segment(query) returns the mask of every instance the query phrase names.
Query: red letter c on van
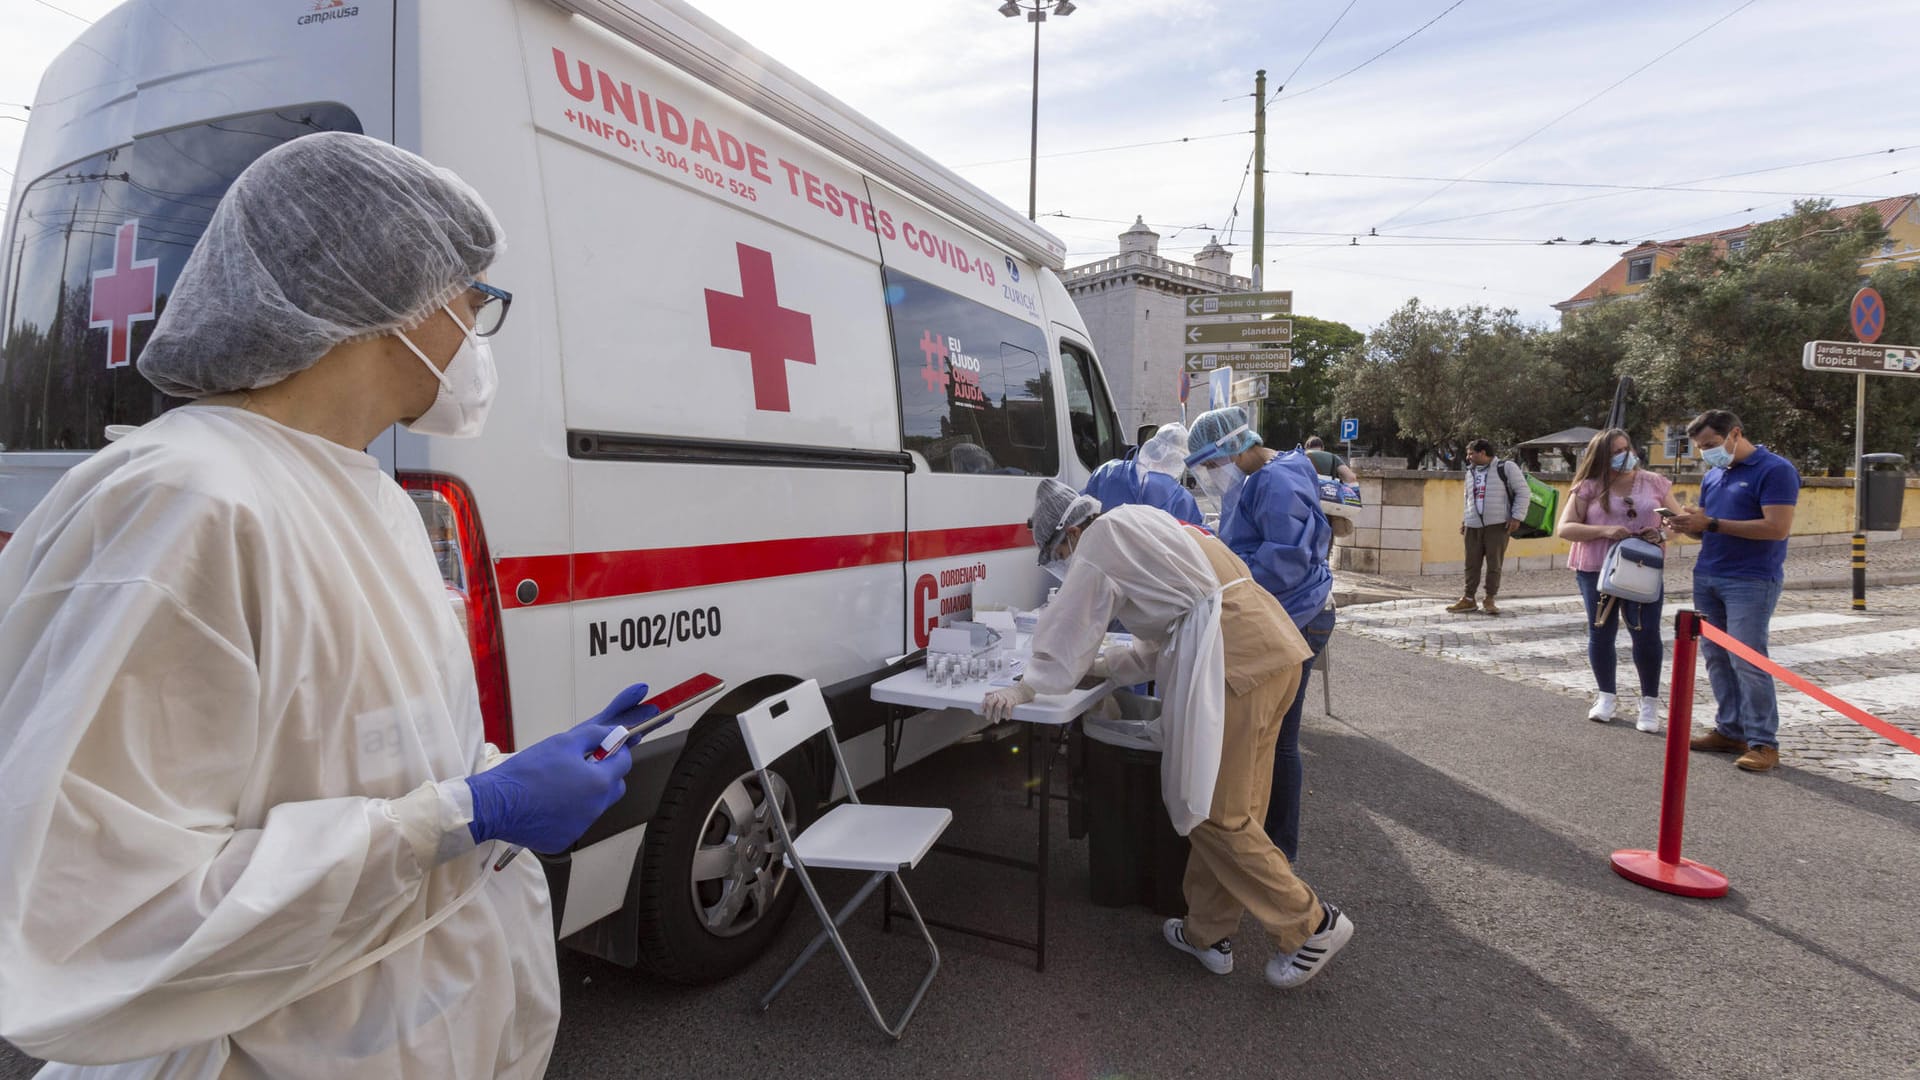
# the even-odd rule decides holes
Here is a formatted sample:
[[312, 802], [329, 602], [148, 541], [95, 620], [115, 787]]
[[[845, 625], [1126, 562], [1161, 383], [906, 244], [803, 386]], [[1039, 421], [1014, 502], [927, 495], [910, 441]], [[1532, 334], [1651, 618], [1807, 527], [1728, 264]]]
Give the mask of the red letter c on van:
[[[916, 648], [925, 648], [929, 644], [931, 631], [938, 625], [939, 617], [937, 601], [938, 597], [938, 583], [932, 575], [922, 575], [915, 584], [913, 630]], [[928, 610], [931, 605], [932, 613]]]

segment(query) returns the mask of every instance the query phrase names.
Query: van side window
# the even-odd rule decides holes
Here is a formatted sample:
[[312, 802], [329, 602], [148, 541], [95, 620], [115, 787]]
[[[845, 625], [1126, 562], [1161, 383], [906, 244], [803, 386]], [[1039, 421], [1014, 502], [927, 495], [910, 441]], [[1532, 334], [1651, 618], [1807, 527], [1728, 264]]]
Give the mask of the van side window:
[[1088, 469], [1095, 469], [1105, 462], [1120, 457], [1123, 449], [1112, 407], [1092, 356], [1082, 347], [1064, 339], [1059, 342], [1065, 380], [1071, 434], [1076, 455]]
[[91, 450], [104, 447], [107, 424], [144, 424], [180, 402], [158, 392], [133, 365], [167, 303], [168, 294], [223, 194], [242, 170], [270, 148], [318, 130], [361, 132], [359, 120], [342, 105], [316, 104], [290, 107], [155, 133], [58, 168], [27, 185], [13, 210], [12, 236], [0, 268], [6, 332], [0, 351], [0, 451]]
[[1046, 333], [1034, 325], [889, 268], [883, 275], [894, 343], [905, 449], [922, 454], [933, 472], [1052, 477], [1059, 468], [1058, 440], [1054, 430], [1054, 395], [1046, 364]]

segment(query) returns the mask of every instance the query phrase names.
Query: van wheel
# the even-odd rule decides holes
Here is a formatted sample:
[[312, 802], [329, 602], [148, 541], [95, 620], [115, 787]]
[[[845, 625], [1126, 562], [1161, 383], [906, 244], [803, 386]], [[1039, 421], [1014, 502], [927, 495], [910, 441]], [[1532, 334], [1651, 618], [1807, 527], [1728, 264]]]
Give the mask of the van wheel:
[[749, 762], [738, 726], [727, 721], [712, 727], [682, 757], [647, 828], [638, 866], [636, 886], [640, 962], [652, 975], [683, 984], [710, 984], [733, 974], [755, 961], [782, 928], [800, 889], [781, 857], [779, 837], [769, 814], [779, 812], [796, 835], [813, 814], [814, 787], [804, 754], [796, 752], [774, 764], [772, 790], [765, 789]]

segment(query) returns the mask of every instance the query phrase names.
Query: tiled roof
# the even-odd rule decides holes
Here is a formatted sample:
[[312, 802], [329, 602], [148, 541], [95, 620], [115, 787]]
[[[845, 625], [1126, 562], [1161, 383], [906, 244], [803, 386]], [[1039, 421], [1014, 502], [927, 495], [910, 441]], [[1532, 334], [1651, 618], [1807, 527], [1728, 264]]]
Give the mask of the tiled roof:
[[[1727, 229], [1668, 241], [1649, 241], [1624, 253], [1609, 269], [1573, 296], [1555, 306], [1563, 309], [1593, 301], [1603, 293], [1619, 294], [1625, 290], [1627, 269], [1630, 260], [1645, 255], [1677, 255], [1681, 249], [1701, 243], [1711, 243], [1717, 252], [1724, 252], [1729, 241], [1743, 236], [1753, 228], [1753, 222]], [[1883, 223], [1891, 223], [1913, 205], [1920, 195], [1909, 194], [1832, 209], [1845, 222], [1869, 208], [1877, 211]]]

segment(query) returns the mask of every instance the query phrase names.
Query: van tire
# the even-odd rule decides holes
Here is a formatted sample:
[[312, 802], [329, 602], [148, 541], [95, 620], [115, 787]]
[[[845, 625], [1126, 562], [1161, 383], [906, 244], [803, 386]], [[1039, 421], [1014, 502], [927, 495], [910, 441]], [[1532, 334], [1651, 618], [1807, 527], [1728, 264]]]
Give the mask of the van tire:
[[[692, 878], [695, 855], [709, 836], [715, 839], [730, 826], [721, 801], [733, 785], [744, 784], [760, 806], [765, 801], [747, 754], [738, 725], [726, 717], [700, 733], [676, 766], [647, 829], [636, 869], [633, 889], [638, 925], [638, 958], [641, 969], [663, 980], [688, 985], [711, 984], [732, 975], [753, 963], [780, 932], [801, 890], [798, 882], [760, 842], [755, 841], [755, 865], [769, 865], [782, 873], [771, 903], [744, 928], [724, 937], [708, 927]], [[772, 771], [786, 784], [793, 816], [790, 827], [796, 834], [815, 816], [816, 786], [803, 749], [775, 761]], [[777, 832], [763, 835], [777, 849]]]

